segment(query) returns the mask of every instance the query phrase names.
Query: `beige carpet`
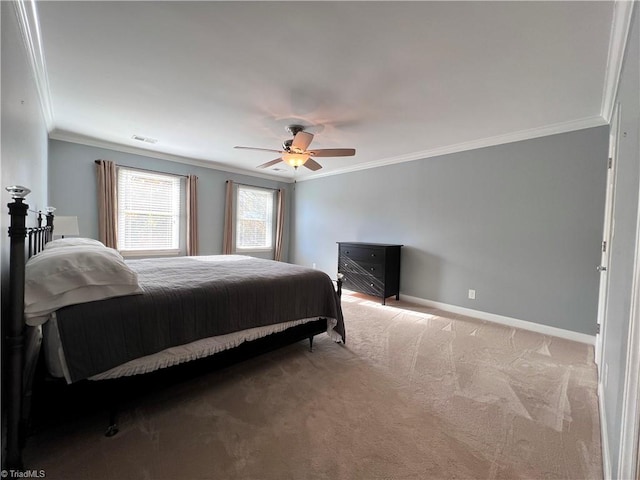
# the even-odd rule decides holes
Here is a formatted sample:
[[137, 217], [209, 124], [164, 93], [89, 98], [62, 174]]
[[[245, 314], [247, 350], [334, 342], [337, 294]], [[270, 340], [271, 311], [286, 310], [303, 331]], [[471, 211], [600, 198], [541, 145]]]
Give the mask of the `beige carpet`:
[[128, 403], [120, 419], [120, 433], [111, 439], [101, 436], [106, 420], [100, 415], [82, 415], [72, 421], [43, 430], [28, 439], [24, 457], [28, 468], [45, 470], [47, 479], [446, 479], [602, 479], [595, 369], [592, 347], [390, 300], [385, 307], [366, 297], [353, 294], [342, 298], [348, 342], [346, 346], [334, 344], [326, 336], [318, 337], [311, 354], [305, 341]]

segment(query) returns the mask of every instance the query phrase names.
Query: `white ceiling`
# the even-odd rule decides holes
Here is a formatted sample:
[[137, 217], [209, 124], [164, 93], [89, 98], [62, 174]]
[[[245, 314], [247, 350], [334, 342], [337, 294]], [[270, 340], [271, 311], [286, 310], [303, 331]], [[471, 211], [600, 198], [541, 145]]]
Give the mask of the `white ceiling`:
[[[315, 135], [311, 148], [356, 147], [356, 157], [317, 159], [325, 168], [314, 173], [302, 167], [295, 175], [299, 179], [420, 158], [451, 151], [602, 124], [609, 46], [614, 10], [614, 2], [328, 2], [41, 2], [37, 4], [51, 112], [51, 137], [131, 151], [136, 147], [155, 151], [163, 158], [183, 157], [188, 162], [290, 180], [295, 171], [281, 162], [274, 170], [258, 170], [254, 167], [276, 157], [273, 153], [234, 150], [235, 144], [278, 149], [289, 136], [284, 127], [291, 123], [302, 123]], [[154, 145], [131, 139], [134, 134], [159, 140]]]

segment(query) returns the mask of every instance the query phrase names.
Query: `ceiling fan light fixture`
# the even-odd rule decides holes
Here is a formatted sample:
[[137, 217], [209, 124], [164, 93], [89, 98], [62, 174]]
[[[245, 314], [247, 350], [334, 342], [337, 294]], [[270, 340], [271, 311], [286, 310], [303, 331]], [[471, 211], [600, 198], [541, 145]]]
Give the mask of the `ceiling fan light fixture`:
[[281, 156], [283, 161], [291, 166], [296, 168], [303, 165], [309, 158], [309, 154], [299, 153], [285, 153]]
[[333, 157], [337, 156], [342, 157], [355, 155], [355, 148], [335, 148], [307, 150], [314, 136], [310, 133], [303, 131], [303, 127], [299, 125], [290, 125], [286, 129], [295, 136], [293, 139], [285, 140], [282, 145], [282, 150], [278, 150], [253, 147], [236, 146], [237, 149], [258, 150], [270, 152], [276, 152], [282, 156], [275, 159], [257, 166], [257, 168], [263, 169], [272, 167], [282, 161], [296, 169], [301, 166], [303, 166], [312, 171], [316, 171], [322, 168], [322, 165], [315, 161], [314, 157]]

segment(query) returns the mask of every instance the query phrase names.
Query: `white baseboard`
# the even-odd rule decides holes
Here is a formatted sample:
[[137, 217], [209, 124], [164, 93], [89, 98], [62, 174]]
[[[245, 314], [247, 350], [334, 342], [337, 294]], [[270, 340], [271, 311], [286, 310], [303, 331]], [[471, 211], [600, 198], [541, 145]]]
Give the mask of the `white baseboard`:
[[595, 346], [595, 336], [590, 335], [541, 324], [485, 312], [420, 298], [402, 294], [400, 299], [416, 304], [439, 309], [453, 313], [460, 314], [495, 323], [536, 332], [542, 334], [566, 339]]
[[611, 462], [607, 434], [608, 430], [605, 410], [603, 402], [604, 394], [602, 384], [598, 382], [598, 401], [600, 417], [600, 424], [602, 455], [603, 477], [606, 480], [611, 479]]

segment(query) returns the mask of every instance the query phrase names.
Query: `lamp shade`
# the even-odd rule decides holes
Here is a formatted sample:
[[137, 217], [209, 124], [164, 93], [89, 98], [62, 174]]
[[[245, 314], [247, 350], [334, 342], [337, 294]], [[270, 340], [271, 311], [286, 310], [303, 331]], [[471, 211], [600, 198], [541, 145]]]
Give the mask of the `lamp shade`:
[[64, 236], [71, 235], [79, 235], [78, 219], [77, 216], [56, 216], [54, 222], [54, 235]]
[[286, 153], [282, 155], [282, 160], [292, 166], [296, 168], [303, 165], [309, 158], [309, 154], [301, 153]]

